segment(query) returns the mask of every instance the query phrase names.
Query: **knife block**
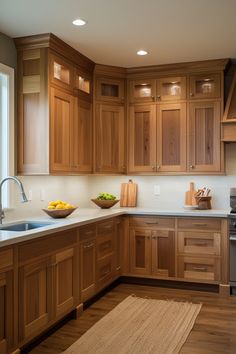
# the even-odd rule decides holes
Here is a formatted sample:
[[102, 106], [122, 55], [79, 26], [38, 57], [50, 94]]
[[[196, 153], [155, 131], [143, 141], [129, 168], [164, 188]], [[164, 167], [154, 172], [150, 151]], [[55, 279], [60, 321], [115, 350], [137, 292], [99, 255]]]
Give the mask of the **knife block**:
[[195, 197], [198, 207], [198, 209], [205, 210], [210, 209], [212, 208], [211, 203], [211, 198], [213, 197], [209, 196], [206, 196], [208, 197]]

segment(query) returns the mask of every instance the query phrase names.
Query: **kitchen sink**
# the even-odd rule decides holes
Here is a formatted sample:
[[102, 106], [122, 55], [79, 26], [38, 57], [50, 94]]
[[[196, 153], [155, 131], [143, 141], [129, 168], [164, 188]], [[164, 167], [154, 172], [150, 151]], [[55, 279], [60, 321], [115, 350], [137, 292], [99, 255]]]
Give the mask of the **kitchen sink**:
[[54, 223], [42, 222], [32, 222], [28, 221], [30, 222], [22, 222], [15, 224], [8, 225], [4, 225], [0, 226], [0, 231], [12, 231], [21, 232], [26, 231], [43, 227], [50, 225]]

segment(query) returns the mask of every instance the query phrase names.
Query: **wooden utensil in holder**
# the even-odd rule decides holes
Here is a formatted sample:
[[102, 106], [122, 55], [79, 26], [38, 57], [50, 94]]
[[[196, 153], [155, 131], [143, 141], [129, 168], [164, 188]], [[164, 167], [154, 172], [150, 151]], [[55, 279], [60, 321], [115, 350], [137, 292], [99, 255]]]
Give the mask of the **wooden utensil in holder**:
[[211, 203], [211, 198], [213, 197], [209, 196], [204, 196], [206, 197], [195, 197], [198, 207], [198, 209], [205, 210], [210, 209], [212, 208]]

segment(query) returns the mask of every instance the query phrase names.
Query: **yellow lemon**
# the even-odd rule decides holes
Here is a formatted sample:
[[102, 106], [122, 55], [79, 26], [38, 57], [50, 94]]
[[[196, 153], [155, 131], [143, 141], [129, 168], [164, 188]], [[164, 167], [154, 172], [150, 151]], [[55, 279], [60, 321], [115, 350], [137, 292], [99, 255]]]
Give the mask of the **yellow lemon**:
[[56, 206], [56, 209], [64, 209], [64, 205], [60, 203], [59, 202]]
[[49, 204], [48, 209], [55, 209], [55, 206], [54, 205], [50, 205]]

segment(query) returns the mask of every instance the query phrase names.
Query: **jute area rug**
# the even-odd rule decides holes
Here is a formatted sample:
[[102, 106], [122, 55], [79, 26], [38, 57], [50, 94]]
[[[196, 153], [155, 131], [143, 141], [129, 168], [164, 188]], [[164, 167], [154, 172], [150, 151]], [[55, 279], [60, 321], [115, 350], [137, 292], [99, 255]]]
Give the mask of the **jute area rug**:
[[201, 304], [196, 304], [181, 302], [140, 298], [133, 296], [129, 296], [93, 326], [77, 341], [66, 350], [63, 354], [144, 354], [148, 353], [157, 354], [171, 354], [178, 353], [188, 336], [194, 324], [196, 318], [201, 308]]

